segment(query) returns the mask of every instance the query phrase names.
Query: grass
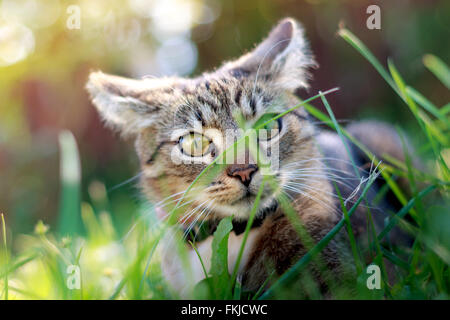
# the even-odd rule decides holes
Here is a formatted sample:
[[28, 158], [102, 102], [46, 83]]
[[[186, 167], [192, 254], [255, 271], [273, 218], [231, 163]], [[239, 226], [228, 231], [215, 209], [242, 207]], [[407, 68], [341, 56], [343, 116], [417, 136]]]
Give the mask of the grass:
[[3, 236], [4, 254], [4, 264], [6, 267], [6, 272], [4, 272], [4, 284], [3, 288], [4, 294], [4, 300], [8, 300], [9, 295], [8, 294], [9, 287], [8, 282], [9, 284], [8, 275], [8, 270], [9, 266], [8, 261], [8, 252], [6, 234], [6, 225], [4, 217], [4, 216], [3, 212], [1, 215], [2, 231]]
[[[379, 161], [366, 147], [352, 137], [338, 122], [326, 97], [337, 89], [317, 94], [284, 112], [254, 126], [255, 130], [261, 128], [280, 117], [302, 106], [313, 116], [337, 132], [341, 139], [348, 138], [372, 159], [377, 170], [362, 186], [362, 194], [350, 209], [346, 210], [341, 196], [344, 217], [317, 243], [313, 241], [291, 207], [288, 199], [280, 198], [281, 205], [298, 233], [308, 252], [282, 275], [271, 274], [267, 282], [255, 293], [243, 292], [238, 268], [262, 192], [261, 187], [244, 233], [244, 237], [233, 272], [229, 275], [227, 264], [227, 238], [232, 229], [231, 219], [222, 219], [214, 235], [211, 269], [207, 270], [197, 250], [206, 279], [195, 286], [194, 298], [235, 299], [324, 298], [309, 273], [311, 264], [317, 267], [330, 289], [331, 298], [378, 299], [450, 299], [450, 226], [449, 197], [450, 175], [448, 164], [450, 157], [450, 104], [440, 107], [435, 105], [421, 93], [407, 84], [391, 60], [384, 67], [361, 41], [347, 29], [340, 29], [338, 34], [361, 54], [372, 65], [414, 116], [417, 126], [417, 134], [425, 141], [421, 149], [423, 154], [409, 155], [405, 147], [405, 163], [390, 158], [390, 164]], [[2, 259], [0, 265], [0, 294], [5, 299], [171, 299], [180, 297], [164, 280], [160, 267], [161, 254], [159, 244], [169, 225], [175, 223], [176, 217], [183, 213], [183, 203], [198, 184], [207, 180], [222, 168], [216, 163], [219, 157], [201, 173], [171, 208], [168, 224], [154, 226], [150, 220], [152, 216], [147, 210], [137, 216], [136, 222], [124, 236], [118, 235], [111, 219], [111, 213], [96, 209], [95, 202], [108, 203], [107, 195], [100, 192], [90, 201], [80, 201], [80, 163], [75, 140], [69, 131], [60, 134], [61, 164], [61, 202], [58, 230], [52, 231], [41, 221], [36, 226], [34, 234], [16, 235], [7, 243], [5, 218], [2, 213]], [[388, 183], [381, 190], [392, 191], [403, 207], [386, 221], [382, 231], [375, 233], [370, 209], [367, 219], [368, 227], [368, 248], [364, 249], [356, 242], [349, 220], [361, 203], [366, 203], [365, 194], [379, 174]], [[342, 284], [324, 265], [321, 252], [340, 232], [347, 232], [356, 271], [355, 278], [347, 284]], [[400, 226], [414, 233], [414, 242], [411, 248], [401, 249], [393, 248], [387, 239], [395, 226]], [[426, 67], [449, 89], [450, 69], [437, 57], [427, 54], [423, 60]], [[367, 276], [366, 267], [374, 262], [382, 267], [383, 283], [381, 290], [370, 291], [364, 286]], [[80, 266], [81, 289], [70, 290], [66, 284], [68, 276], [67, 270], [70, 265]], [[395, 282], [387, 282], [383, 260], [389, 260], [395, 267]], [[412, 196], [406, 195], [395, 180], [399, 177], [406, 178], [412, 190]], [[426, 159], [428, 170], [414, 167], [411, 160], [415, 157]], [[328, 114], [323, 113], [308, 103], [320, 98]], [[176, 234], [174, 238], [179, 250], [183, 251], [181, 235]], [[263, 183], [275, 188], [274, 180], [267, 176]], [[235, 145], [245, 143], [245, 134]], [[355, 175], [360, 175], [355, 165]], [[231, 151], [231, 146], [222, 156]], [[262, 289], [270, 283], [268, 290]], [[299, 286], [304, 294], [299, 294]], [[368, 262], [366, 256], [372, 257]]]

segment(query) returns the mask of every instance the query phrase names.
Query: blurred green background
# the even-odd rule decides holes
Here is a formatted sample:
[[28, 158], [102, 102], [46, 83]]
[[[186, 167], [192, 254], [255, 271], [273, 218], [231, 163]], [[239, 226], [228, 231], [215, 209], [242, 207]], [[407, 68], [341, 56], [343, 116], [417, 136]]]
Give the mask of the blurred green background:
[[[8, 227], [13, 234], [31, 232], [40, 218], [52, 228], [58, 224], [60, 194], [58, 133], [66, 128], [74, 134], [79, 148], [82, 172], [81, 199], [89, 202], [106, 188], [110, 212], [117, 230], [121, 233], [126, 231], [132, 218], [143, 204], [135, 182], [114, 188], [138, 173], [138, 165], [132, 143], [124, 141], [103, 127], [83, 88], [90, 71], [100, 69], [106, 72], [132, 77], [173, 75], [196, 75], [220, 65], [224, 60], [236, 58], [263, 38], [277, 21], [286, 16], [291, 16], [302, 22], [320, 68], [314, 71], [310, 90], [301, 90], [298, 95], [306, 97], [337, 86], [341, 90], [328, 98], [338, 119], [379, 118], [400, 126], [414, 138], [417, 125], [409, 111], [367, 61], [336, 35], [339, 23], [343, 23], [363, 41], [382, 62], [391, 57], [407, 82], [440, 107], [449, 101], [449, 92], [422, 64], [424, 53], [432, 53], [449, 63], [450, 53], [450, 0], [347, 1], [289, 0], [232, 1], [228, 0], [83, 0], [78, 1], [40, 0], [2, 0], [0, 4], [0, 211], [5, 213]], [[366, 26], [366, 7], [377, 3], [381, 9], [381, 30], [369, 30]], [[73, 28], [73, 16], [80, 12], [80, 29]], [[322, 108], [320, 101], [313, 101], [315, 106]], [[421, 141], [412, 141], [420, 146]]]

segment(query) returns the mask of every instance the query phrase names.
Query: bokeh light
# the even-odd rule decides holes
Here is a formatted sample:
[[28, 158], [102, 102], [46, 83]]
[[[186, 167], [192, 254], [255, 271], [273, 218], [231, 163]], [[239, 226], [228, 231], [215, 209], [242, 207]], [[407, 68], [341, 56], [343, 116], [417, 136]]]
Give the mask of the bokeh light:
[[23, 25], [16, 23], [10, 23], [8, 24], [0, 25], [0, 66], [7, 66], [15, 63], [24, 59], [34, 50], [35, 42], [34, 36], [32, 30]]
[[158, 63], [162, 75], [186, 75], [191, 73], [195, 68], [197, 61], [197, 50], [195, 45], [188, 38], [182, 37], [173, 37], [163, 42], [156, 53], [157, 65]]
[[1, 16], [4, 21], [20, 23], [34, 29], [45, 28], [50, 26], [56, 22], [60, 15], [61, 11], [61, 5], [59, 0], [3, 0], [1, 4]]

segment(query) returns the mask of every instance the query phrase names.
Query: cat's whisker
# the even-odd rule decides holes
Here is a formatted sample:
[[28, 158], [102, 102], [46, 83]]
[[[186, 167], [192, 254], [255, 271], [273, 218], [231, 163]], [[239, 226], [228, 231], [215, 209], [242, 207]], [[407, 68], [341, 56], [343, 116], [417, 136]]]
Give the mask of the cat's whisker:
[[[290, 186], [283, 186], [287, 189], [295, 192], [301, 194], [301, 195], [310, 199], [329, 209], [333, 212], [338, 213], [338, 211], [333, 207], [329, 204], [325, 203], [324, 201], [317, 198], [309, 194], [304, 192], [301, 189]], [[300, 199], [296, 199], [295, 201], [294, 199], [294, 203], [298, 201]]]
[[[307, 167], [299, 166], [298, 164], [295, 166], [286, 165], [282, 167], [289, 171], [289, 170], [302, 171], [309, 171], [307, 170], [314, 171], [327, 171], [332, 172], [341, 173], [345, 175], [349, 175], [353, 176], [354, 172], [347, 171], [347, 170], [330, 167], [323, 165], [316, 167]], [[361, 173], [368, 174], [370, 173], [364, 169], [360, 169]]]
[[187, 236], [192, 229], [201, 217], [206, 210], [208, 210], [209, 206], [213, 203], [213, 200], [210, 200], [206, 206], [189, 226], [186, 230], [184, 234], [183, 239], [186, 239]]
[[[185, 231], [185, 235], [184, 233], [182, 240], [183, 238], [183, 241], [186, 241], [189, 235], [194, 228], [200, 218], [201, 217], [197, 217], [195, 221], [193, 223], [191, 227], [190, 225], [190, 229]], [[194, 233], [195, 235], [195, 230]]]
[[[177, 202], [182, 198], [178, 198], [173, 200], [172, 200], [162, 205], [154, 206], [156, 208], [164, 208], [168, 206], [173, 204], [173, 203]], [[191, 199], [191, 200], [184, 202], [183, 202], [176, 207], [179, 208], [185, 206], [187, 204], [191, 203], [197, 199]], [[175, 206], [174, 206], [172, 210], [176, 208], [175, 207]], [[167, 210], [170, 211], [172, 211], [171, 210]]]
[[[154, 207], [163, 209], [169, 205], [175, 203], [173, 202], [177, 202], [177, 203], [174, 208], [170, 210], [165, 210], [169, 212], [162, 216], [160, 218], [161, 221], [165, 220], [172, 212], [175, 208], [178, 209], [187, 205], [195, 201], [197, 199], [193, 199], [185, 202], [180, 202], [183, 198], [183, 200], [187, 197], [192, 196], [190, 193], [188, 196], [184, 197], [187, 189], [185, 191], [179, 192], [168, 197], [160, 201], [154, 205], [152, 206]], [[169, 199], [172, 198], [176, 196], [180, 196], [176, 198], [171, 200]], [[166, 202], [167, 203], [162, 204], [165, 200]], [[195, 189], [194, 187], [190, 190]]]
[[[312, 179], [310, 178], [324, 179], [328, 180], [330, 182], [335, 182], [350, 189], [354, 189], [354, 186], [348, 183], [344, 180], [339, 178], [340, 177], [334, 177], [325, 175], [311, 174], [303, 174], [305, 175], [294, 176], [290, 176], [289, 182], [290, 181], [299, 181], [297, 180], [303, 181], [307, 181]], [[358, 179], [356, 179], [357, 182], [361, 181]]]
[[[360, 178], [358, 185], [354, 186], [346, 186], [353, 190], [349, 196], [344, 200], [344, 206], [349, 202], [357, 202], [351, 200], [357, 195], [363, 185], [370, 180], [373, 175], [375, 175], [375, 179], [382, 173], [377, 171], [379, 164], [373, 169], [371, 168], [369, 176]], [[323, 190], [317, 188], [307, 184], [291, 181], [286, 184], [286, 188], [292, 191], [296, 190], [300, 192], [299, 188], [301, 188], [316, 192], [317, 193], [325, 193], [335, 198], [340, 199], [336, 194]], [[377, 209], [376, 207], [366, 206], [363, 207]], [[338, 180], [334, 182], [341, 183]], [[299, 180], [299, 178], [296, 179]]]
[[136, 175], [114, 186], [108, 189], [107, 192], [108, 194], [113, 191], [119, 188], [136, 180], [139, 179], [142, 174], [142, 172], [141, 172]]
[[333, 180], [333, 179], [346, 182], [348, 181], [352, 182], [353, 181], [359, 181], [359, 178], [354, 178], [346, 177], [348, 178], [343, 177], [333, 174], [322, 173], [318, 172], [307, 171], [303, 173], [289, 173], [285, 175], [286, 177], [295, 179], [315, 177], [320, 178], [324, 178], [328, 179]]
[[[299, 164], [316, 161], [317, 162], [319, 162], [327, 167], [328, 167], [324, 161], [334, 161], [348, 164], [352, 166], [353, 166], [353, 162], [351, 160], [335, 158], [333, 157], [316, 157], [314, 158], [302, 159], [294, 162], [283, 165], [283, 167], [287, 167], [296, 166]], [[367, 172], [367, 171], [361, 168], [358, 168], [360, 171]]]
[[[167, 200], [168, 200], [178, 195], [186, 193], [187, 189], [184, 190], [180, 192], [175, 193], [163, 199], [155, 204], [155, 206], [158, 206], [163, 203]], [[200, 188], [198, 187], [192, 187], [190, 191]]]
[[[200, 231], [203, 225], [207, 220], [209, 216], [213, 211], [215, 207], [215, 205], [213, 204], [206, 215], [202, 222], [200, 224], [198, 230], [199, 228], [199, 232]], [[194, 238], [195, 241], [198, 235], [197, 233]]]
[[293, 195], [291, 195], [282, 188], [280, 189], [281, 193], [282, 193], [287, 196], [292, 200], [290, 201], [294, 201], [294, 198], [291, 196]]
[[308, 174], [312, 174], [324, 177], [329, 177], [330, 179], [349, 180], [359, 181], [361, 179], [358, 177], [356, 177], [352, 174], [348, 172], [340, 170], [334, 169], [327, 169], [315, 168], [317, 169], [309, 168], [300, 168], [293, 170], [282, 170], [281, 173], [283, 176], [290, 177], [306, 176]]
[[[214, 200], [208, 200], [198, 205], [188, 213], [190, 216], [198, 211], [199, 208], [206, 203], [210, 203]], [[170, 248], [175, 236], [175, 233], [172, 233], [167, 241], [167, 248]], [[189, 227], [190, 228], [192, 228], [195, 224], [199, 217], [195, 217], [197, 218], [188, 226], [187, 230], [189, 230], [188, 232], [190, 232]], [[185, 232], [184, 230], [182, 239], [184, 240], [185, 238], [186, 230]], [[187, 214], [184, 216], [185, 217]], [[190, 217], [186, 218], [187, 219]], [[179, 221], [181, 221], [180, 219]]]
[[205, 206], [205, 207], [208, 206], [209, 202], [207, 200], [199, 205], [194, 209], [187, 214], [185, 214], [183, 218], [179, 220], [182, 224], [186, 222], [193, 216], [198, 213], [199, 210], [202, 210], [202, 207]]
[[197, 212], [197, 210], [201, 208], [204, 204], [209, 203], [207, 202], [211, 200], [207, 200], [198, 205], [193, 209], [187, 213], [184, 214], [179, 220], [180, 223], [182, 223], [186, 222], [189, 218]]
[[358, 183], [360, 179], [356, 178], [344, 178], [337, 175], [324, 173], [322, 172], [317, 172], [308, 173], [310, 172], [301, 173], [283, 172], [281, 175], [282, 178], [286, 179], [286, 181], [305, 180], [313, 178], [322, 179], [324, 179], [329, 181], [338, 183], [352, 189], [353, 187], [352, 185], [347, 182], [349, 181], [358, 181]]
[[187, 237], [196, 224], [199, 219], [201, 214], [200, 213], [192, 222], [184, 232], [182, 237], [183, 241], [185, 241]]
[[[162, 225], [166, 220], [172, 213], [170, 210], [169, 212], [167, 212], [163, 215], [158, 217], [158, 221], [156, 223], [152, 224], [152, 228], [155, 229]], [[178, 209], [188, 205], [196, 200], [194, 199], [182, 204], [177, 207]], [[152, 212], [145, 214], [147, 215], [151, 213]], [[165, 208], [160, 206], [159, 208]]]
[[[164, 222], [166, 218], [167, 218], [173, 213], [170, 211], [168, 212], [164, 215], [158, 218], [161, 220], [158, 222], [158, 224]], [[193, 202], [197, 200], [193, 199], [178, 206], [177, 209], [181, 208], [192, 203]], [[159, 207], [162, 208], [164, 207]]]
[[[294, 183], [292, 183], [287, 185], [296, 188], [302, 188], [306, 190], [304, 191], [311, 191], [316, 193], [319, 194], [323, 193], [328, 195], [338, 200], [342, 199], [337, 195], [331, 192], [312, 187], [304, 184]], [[344, 200], [343, 198], [345, 206], [348, 202], [354, 203], [358, 200], [353, 201], [352, 199], [357, 195], [357, 192], [361, 189], [357, 187], [356, 187], [350, 195], [345, 199]], [[364, 208], [378, 209], [377, 207], [362, 205]]]
[[[354, 178], [356, 178], [354, 172], [351, 172], [346, 170], [334, 168], [321, 167], [317, 168], [304, 168], [300, 167], [296, 168], [290, 167], [285, 167], [281, 170], [283, 171], [292, 173], [313, 172], [321, 172], [329, 174], [333, 174], [345, 177]], [[370, 173], [365, 171], [361, 171], [361, 175], [369, 175]]]
[[[127, 239], [129, 235], [133, 232], [137, 225], [142, 222], [142, 220], [152, 213], [152, 211], [151, 210], [150, 212], [140, 215], [136, 221], [130, 228], [128, 232], [122, 237], [120, 241], [123, 241]], [[170, 199], [178, 195], [186, 193], [187, 189], [186, 189], [182, 191], [171, 195], [167, 197], [153, 205], [152, 206], [153, 208], [160, 207], [164, 208], [167, 204], [163, 206], [161, 206], [161, 204]], [[180, 207], [184, 206], [189, 203], [189, 202], [178, 206]], [[170, 213], [170, 212], [164, 216], [163, 219], [167, 217]], [[160, 225], [161, 221], [156, 224], [156, 227]], [[193, 187], [191, 190], [194, 189]], [[193, 199], [191, 202], [194, 201]]]
[[[342, 179], [349, 180], [359, 180], [359, 178], [352, 176], [354, 175], [348, 174], [346, 174], [350, 177], [347, 177], [341, 176], [334, 172], [329, 172], [326, 170], [298, 170], [294, 171], [284, 171], [288, 174], [296, 175], [300, 175], [306, 173], [323, 173], [323, 175], [326, 175], [331, 177], [333, 176], [338, 177]], [[341, 172], [339, 173], [343, 173], [345, 172]]]

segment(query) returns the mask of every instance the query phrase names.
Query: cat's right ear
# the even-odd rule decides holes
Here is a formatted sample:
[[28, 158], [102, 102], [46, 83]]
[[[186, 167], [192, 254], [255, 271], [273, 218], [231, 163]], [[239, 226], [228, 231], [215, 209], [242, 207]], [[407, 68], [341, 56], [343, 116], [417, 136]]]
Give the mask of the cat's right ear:
[[86, 88], [90, 95], [92, 102], [95, 106], [105, 122], [125, 135], [132, 135], [137, 134], [143, 129], [152, 125], [155, 121], [161, 108], [161, 104], [155, 99], [156, 93], [160, 84], [158, 79], [150, 79], [136, 80], [105, 74], [101, 72], [91, 72]]
[[287, 18], [281, 21], [272, 30], [266, 39], [256, 46], [256, 48], [235, 61], [230, 62], [225, 65], [223, 69], [228, 69], [230, 73], [238, 77], [243, 76], [250, 76], [270, 79], [271, 84], [279, 87], [285, 90], [294, 91], [300, 87], [308, 87], [309, 69], [317, 66], [311, 52], [302, 27], [295, 19]]

